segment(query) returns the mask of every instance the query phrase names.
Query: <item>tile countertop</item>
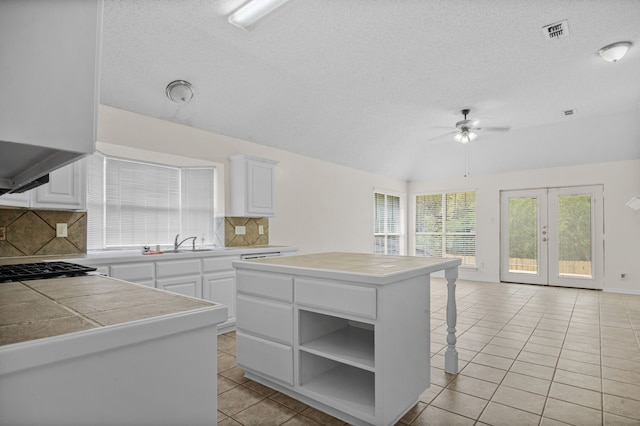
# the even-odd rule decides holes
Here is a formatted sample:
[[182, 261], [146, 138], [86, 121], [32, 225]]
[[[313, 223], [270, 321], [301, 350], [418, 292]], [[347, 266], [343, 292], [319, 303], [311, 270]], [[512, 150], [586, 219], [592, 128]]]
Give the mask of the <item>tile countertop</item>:
[[0, 345], [4, 345], [60, 335], [171, 314], [214, 307], [215, 303], [195, 299], [103, 276], [90, 275], [85, 276], [0, 283]]
[[230, 247], [221, 247], [206, 251], [186, 251], [178, 253], [168, 253], [144, 255], [141, 250], [115, 250], [91, 251], [85, 254], [36, 256], [8, 257], [0, 257], [0, 265], [41, 262], [48, 261], [65, 261], [73, 263], [91, 263], [92, 265], [105, 264], [112, 262], [137, 262], [146, 260], [163, 259], [181, 259], [236, 255], [253, 254], [274, 252], [289, 253], [297, 251], [296, 247], [268, 245], [264, 246]]
[[367, 282], [373, 284], [383, 284], [395, 280], [400, 276], [406, 277], [425, 274], [456, 267], [461, 264], [461, 260], [457, 258], [435, 258], [416, 256], [403, 256], [357, 253], [330, 252], [324, 253], [276, 257], [232, 262], [235, 267], [240, 268], [276, 272], [288, 272], [302, 275], [326, 278], [334, 278], [357, 282]]

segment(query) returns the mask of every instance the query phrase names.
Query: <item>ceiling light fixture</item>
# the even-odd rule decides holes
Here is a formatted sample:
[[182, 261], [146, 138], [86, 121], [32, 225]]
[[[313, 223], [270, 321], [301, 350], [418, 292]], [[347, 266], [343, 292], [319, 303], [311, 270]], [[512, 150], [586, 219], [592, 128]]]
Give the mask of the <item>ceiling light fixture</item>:
[[464, 129], [460, 132], [455, 134], [454, 136], [454, 140], [459, 143], [466, 144], [470, 142], [475, 140], [477, 138], [477, 134], [469, 130], [465, 129]]
[[229, 16], [228, 20], [231, 24], [243, 29], [246, 30], [258, 21], [285, 3], [290, 0], [251, 0], [245, 4]]
[[193, 86], [189, 82], [182, 80], [177, 80], [168, 84], [166, 88], [166, 96], [174, 102], [179, 103], [188, 103], [193, 97], [194, 93]]
[[599, 55], [605, 60], [609, 62], [616, 62], [626, 55], [632, 44], [631, 42], [624, 41], [626, 42], [619, 42], [608, 45], [602, 48], [598, 51]]

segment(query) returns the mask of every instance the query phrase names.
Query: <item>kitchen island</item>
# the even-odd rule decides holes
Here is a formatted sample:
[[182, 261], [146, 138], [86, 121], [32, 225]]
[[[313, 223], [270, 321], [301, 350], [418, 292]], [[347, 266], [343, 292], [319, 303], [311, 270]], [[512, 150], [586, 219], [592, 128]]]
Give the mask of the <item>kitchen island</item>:
[[81, 276], [0, 283], [0, 425], [34, 424], [85, 425], [94, 424], [127, 425], [135, 424], [174, 425], [180, 424], [205, 425], [216, 424], [217, 376], [217, 325], [228, 318], [225, 306], [103, 276], [86, 275]]
[[237, 273], [237, 307], [236, 360], [248, 378], [273, 388], [320, 410], [355, 425], [392, 425], [417, 403], [419, 396], [430, 386], [430, 273], [444, 270], [449, 292], [447, 311], [448, 336], [445, 357], [445, 371], [457, 374], [455, 284], [460, 259], [448, 259], [348, 253], [322, 253], [234, 262]]

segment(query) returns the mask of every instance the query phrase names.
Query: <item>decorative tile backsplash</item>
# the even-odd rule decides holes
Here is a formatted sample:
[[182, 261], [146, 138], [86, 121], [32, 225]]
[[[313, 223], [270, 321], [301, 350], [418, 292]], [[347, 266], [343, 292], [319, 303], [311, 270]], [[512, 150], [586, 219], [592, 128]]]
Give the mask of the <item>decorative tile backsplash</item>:
[[[225, 217], [225, 247], [238, 247], [262, 245], [268, 245], [269, 241], [268, 232], [269, 234], [268, 218], [256, 218], [234, 217]], [[244, 227], [245, 234], [236, 234], [236, 228], [237, 226]], [[260, 232], [262, 227], [262, 235]]]
[[[7, 257], [41, 255], [61, 255], [86, 253], [87, 227], [87, 213], [74, 211], [40, 210], [21, 208], [0, 208], [0, 257]], [[56, 227], [57, 223], [67, 223], [67, 237], [56, 237]]]

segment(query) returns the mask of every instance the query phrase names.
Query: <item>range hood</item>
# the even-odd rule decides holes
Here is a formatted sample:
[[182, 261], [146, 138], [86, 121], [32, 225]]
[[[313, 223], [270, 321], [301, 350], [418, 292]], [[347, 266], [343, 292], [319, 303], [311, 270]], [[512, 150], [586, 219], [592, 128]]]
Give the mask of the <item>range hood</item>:
[[0, 141], [0, 195], [7, 193], [18, 193], [26, 191], [49, 182], [49, 173], [59, 168], [75, 161], [85, 156], [87, 152], [74, 152], [47, 147]]
[[1, 67], [0, 96], [0, 194], [25, 191], [46, 182], [49, 173], [94, 152], [95, 148], [97, 115], [99, 92], [99, 63], [102, 26], [103, 0], [46, 2], [38, 1], [0, 1], [0, 61]]

